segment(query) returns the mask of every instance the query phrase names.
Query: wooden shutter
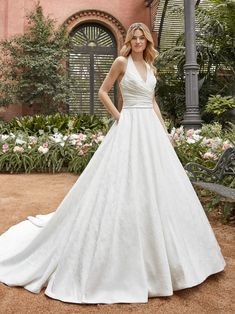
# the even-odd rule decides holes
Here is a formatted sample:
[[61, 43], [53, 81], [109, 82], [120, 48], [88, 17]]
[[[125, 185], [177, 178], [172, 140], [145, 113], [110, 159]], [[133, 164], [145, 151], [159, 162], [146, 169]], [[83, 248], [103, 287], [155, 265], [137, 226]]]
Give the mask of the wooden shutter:
[[[71, 82], [70, 86], [69, 109], [71, 114], [83, 112], [91, 114], [96, 114], [100, 116], [108, 115], [108, 112], [98, 98], [98, 91], [112, 64], [116, 56], [116, 42], [111, 32], [103, 26], [95, 23], [86, 23], [79, 26], [71, 35], [71, 46], [69, 56], [69, 74]], [[109, 95], [116, 107], [117, 105], [117, 87], [116, 84], [109, 93]]]

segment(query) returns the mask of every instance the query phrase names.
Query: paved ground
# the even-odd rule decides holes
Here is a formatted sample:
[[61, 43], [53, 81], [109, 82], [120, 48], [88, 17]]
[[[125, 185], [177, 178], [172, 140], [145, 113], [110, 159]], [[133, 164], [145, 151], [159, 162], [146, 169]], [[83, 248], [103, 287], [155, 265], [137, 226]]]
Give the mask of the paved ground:
[[[85, 305], [69, 304], [51, 299], [44, 295], [43, 291], [39, 294], [34, 294], [29, 292], [22, 288], [10, 288], [0, 283], [0, 313], [4, 313], [8, 314], [13, 313], [22, 314], [31, 313], [35, 314], [40, 313], [44, 314], [49, 313], [63, 314], [70, 313], [100, 313], [104, 314], [108, 313], [112, 314], [121, 313], [151, 313], [165, 313], [163, 314], [185, 313], [190, 314], [205, 313], [222, 314], [235, 313], [234, 294], [235, 272], [235, 252], [234, 248], [235, 238], [234, 225], [222, 225], [215, 216], [211, 214], [209, 218], [227, 263], [226, 269], [224, 272], [210, 276], [205, 282], [195, 287], [175, 292], [172, 297], [151, 298], [147, 304], [115, 304]], [[52, 175], [48, 174], [14, 175], [10, 175], [0, 174], [0, 234], [12, 225], [23, 220], [29, 215], [43, 214], [53, 211], [76, 180], [77, 176], [70, 174], [60, 174]]]

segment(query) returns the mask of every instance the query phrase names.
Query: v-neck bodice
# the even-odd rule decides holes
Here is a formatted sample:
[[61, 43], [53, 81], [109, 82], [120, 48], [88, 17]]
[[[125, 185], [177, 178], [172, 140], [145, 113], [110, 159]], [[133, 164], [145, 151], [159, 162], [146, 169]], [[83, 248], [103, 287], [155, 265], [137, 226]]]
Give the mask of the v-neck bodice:
[[146, 62], [147, 61], [143, 61], [145, 62], [146, 73], [146, 80], [144, 80], [137, 68], [131, 55], [130, 53], [129, 58], [130, 56], [130, 60], [133, 64], [137, 74], [138, 74], [141, 80], [145, 83], [147, 83], [148, 77], [149, 72], [148, 65]]
[[148, 63], [146, 63], [147, 72], [147, 76], [146, 81], [144, 81], [137, 69], [130, 54], [127, 59], [127, 65], [125, 73], [120, 83], [120, 87], [122, 95], [123, 101], [123, 108], [132, 107], [153, 107], [153, 99], [154, 91], [156, 84], [156, 79], [152, 69]]

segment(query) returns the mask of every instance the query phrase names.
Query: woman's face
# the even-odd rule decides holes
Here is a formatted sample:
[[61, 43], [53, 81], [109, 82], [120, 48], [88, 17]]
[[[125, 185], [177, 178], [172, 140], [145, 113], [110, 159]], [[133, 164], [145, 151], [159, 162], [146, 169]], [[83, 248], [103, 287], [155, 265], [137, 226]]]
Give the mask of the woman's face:
[[132, 51], [137, 52], [143, 52], [145, 49], [147, 45], [147, 40], [145, 36], [144, 35], [143, 31], [139, 29], [135, 30], [132, 38], [130, 42], [131, 43], [131, 47]]

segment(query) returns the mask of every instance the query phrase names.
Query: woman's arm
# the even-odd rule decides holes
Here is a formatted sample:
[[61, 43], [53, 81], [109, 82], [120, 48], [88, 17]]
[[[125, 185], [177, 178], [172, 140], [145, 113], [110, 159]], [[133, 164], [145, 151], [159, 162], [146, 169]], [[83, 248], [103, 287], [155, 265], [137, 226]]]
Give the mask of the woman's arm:
[[109, 72], [106, 77], [101, 86], [98, 93], [99, 98], [105, 107], [108, 112], [113, 116], [115, 120], [118, 120], [120, 116], [119, 112], [113, 103], [108, 94], [108, 93], [120, 75], [121, 75], [125, 72], [124, 68], [126, 65], [126, 61], [125, 57], [120, 56], [115, 59], [115, 60], [112, 65]]

